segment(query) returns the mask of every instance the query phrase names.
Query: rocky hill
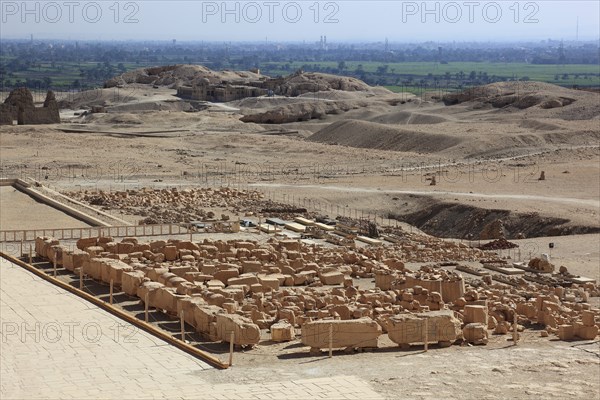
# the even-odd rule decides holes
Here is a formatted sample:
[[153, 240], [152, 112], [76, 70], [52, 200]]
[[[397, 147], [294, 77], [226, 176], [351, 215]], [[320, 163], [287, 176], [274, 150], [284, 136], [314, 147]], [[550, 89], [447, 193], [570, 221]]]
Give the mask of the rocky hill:
[[272, 78], [256, 72], [246, 71], [233, 71], [229, 70], [215, 71], [203, 66], [195, 65], [173, 65], [138, 69], [124, 73], [105, 82], [104, 87], [109, 88], [134, 84], [144, 84], [160, 86], [167, 86], [174, 89], [180, 86], [190, 86], [207, 78], [210, 84], [218, 85], [223, 83], [244, 84], [263, 82], [265, 88], [271, 88], [278, 95], [293, 97], [307, 93], [335, 91], [356, 92], [369, 92], [372, 88], [365, 83], [355, 78], [318, 73], [307, 73], [299, 71], [285, 77]]

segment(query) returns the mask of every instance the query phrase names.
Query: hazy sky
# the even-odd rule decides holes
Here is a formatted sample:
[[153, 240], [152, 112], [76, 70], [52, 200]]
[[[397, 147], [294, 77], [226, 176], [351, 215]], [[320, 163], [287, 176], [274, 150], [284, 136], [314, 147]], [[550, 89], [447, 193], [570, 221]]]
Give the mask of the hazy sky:
[[596, 0], [582, 1], [369, 1], [362, 0], [330, 1], [182, 1], [151, 0], [135, 1], [98, 0], [94, 1], [12, 1], [0, 0], [1, 23], [0, 36], [6, 38], [47, 38], [90, 40], [124, 40], [131, 39], [231, 41], [243, 40], [300, 41], [318, 41], [321, 35], [327, 35], [328, 42], [353, 41], [383, 41], [386, 37], [391, 41], [409, 42], [432, 41], [502, 41], [555, 39], [574, 40], [578, 31], [580, 40], [598, 40], [600, 36], [600, 2]]

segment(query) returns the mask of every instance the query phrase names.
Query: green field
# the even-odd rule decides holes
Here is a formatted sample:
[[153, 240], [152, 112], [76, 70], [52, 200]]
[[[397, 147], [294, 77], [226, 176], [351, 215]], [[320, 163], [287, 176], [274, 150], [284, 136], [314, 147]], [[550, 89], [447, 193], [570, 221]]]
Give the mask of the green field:
[[[84, 87], [90, 88], [101, 87], [104, 81], [113, 76], [119, 75], [122, 71], [117, 69], [118, 63], [112, 63], [113, 72], [108, 75], [90, 74], [90, 72], [106, 69], [103, 63], [93, 61], [88, 62], [55, 62], [54, 64], [47, 62], [42, 62], [38, 63], [34, 66], [11, 73], [3, 76], [5, 82], [9, 82], [15, 86], [18, 82], [24, 83], [28, 80], [33, 81], [42, 81], [46, 78], [51, 79], [51, 87], [56, 88], [62, 88], [73, 87], [73, 83], [77, 80]], [[137, 64], [130, 62], [123, 62], [124, 70], [127, 71], [148, 66], [150, 65]], [[12, 59], [3, 56], [0, 60], [4, 63]]]
[[[468, 76], [476, 76], [480, 83], [492, 82], [504, 80], [521, 80], [526, 79], [556, 84], [569, 87], [576, 85], [583, 87], [600, 87], [600, 66], [583, 64], [549, 65], [538, 65], [523, 63], [453, 62], [445, 64], [424, 62], [413, 62], [393, 63], [346, 61], [345, 66], [340, 72], [338, 62], [265, 62], [260, 65], [261, 70], [267, 75], [273, 76], [290, 74], [302, 68], [306, 71], [332, 72], [341, 75], [364, 76], [368, 84], [375, 85], [382, 85], [395, 92], [421, 93], [425, 90], [455, 90], [461, 87], [474, 85]], [[79, 63], [73, 62], [37, 63], [32, 67], [3, 76], [5, 82], [16, 83], [47, 78], [51, 79], [51, 87], [59, 88], [72, 87], [74, 81], [78, 80], [83, 87], [99, 87], [107, 78], [120, 74], [123, 70], [130, 70], [149, 66], [153, 64], [123, 61], [121, 70], [117, 69], [118, 63], [114, 62], [109, 65], [93, 61]], [[11, 60], [3, 56], [0, 60], [3, 64]], [[236, 64], [223, 67], [234, 69]]]
[[[389, 63], [377, 62], [360, 62], [350, 61], [345, 63], [346, 67], [341, 74], [354, 74], [360, 64], [364, 73], [377, 73], [378, 68], [387, 65], [387, 74], [403, 77], [411, 77], [415, 80], [437, 77], [440, 81], [444, 81], [447, 73], [451, 74], [451, 79], [455, 78], [456, 74], [462, 72], [467, 76], [473, 71], [477, 73], [485, 73], [490, 77], [496, 77], [508, 79], [522, 79], [527, 76], [530, 80], [551, 83], [566, 86], [578, 85], [583, 86], [600, 86], [600, 66], [584, 64], [548, 65], [538, 65], [523, 63], [456, 62], [445, 64], [422, 62]], [[315, 65], [322, 69], [327, 68], [338, 69], [338, 62], [293, 62], [291, 63], [265, 63], [269, 65], [275, 65], [280, 68], [264, 70], [266, 73], [285, 75], [303, 67], [310, 71]], [[566, 79], [562, 79], [566, 73]]]

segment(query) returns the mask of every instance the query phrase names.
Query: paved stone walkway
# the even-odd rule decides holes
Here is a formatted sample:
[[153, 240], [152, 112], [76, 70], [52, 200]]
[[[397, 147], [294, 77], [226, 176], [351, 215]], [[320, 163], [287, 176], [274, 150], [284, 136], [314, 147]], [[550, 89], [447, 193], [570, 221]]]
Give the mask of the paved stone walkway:
[[380, 395], [371, 389], [368, 384], [353, 376], [335, 376], [313, 379], [278, 381], [245, 385], [233, 384], [212, 385], [201, 378], [202, 372], [212, 367], [145, 332], [136, 329], [122, 320], [2, 259], [0, 265], [0, 399], [67, 398], [119, 399], [130, 398], [259, 399], [302, 399], [317, 398], [340, 399], [381, 399]]

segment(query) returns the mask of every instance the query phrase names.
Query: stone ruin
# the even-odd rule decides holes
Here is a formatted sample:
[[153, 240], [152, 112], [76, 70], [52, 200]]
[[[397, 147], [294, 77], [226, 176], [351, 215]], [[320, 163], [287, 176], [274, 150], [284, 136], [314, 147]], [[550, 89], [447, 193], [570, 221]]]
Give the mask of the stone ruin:
[[[215, 215], [210, 209], [219, 209], [248, 216], [268, 212], [271, 216], [275, 216], [290, 220], [299, 210], [291, 205], [275, 202], [266, 198], [265, 194], [255, 190], [236, 189], [232, 187], [210, 188], [149, 188], [142, 188], [111, 192], [90, 190], [63, 192], [66, 196], [93, 206], [98, 206], [103, 210], [118, 210], [123, 213], [143, 217], [139, 224], [150, 224], [182, 222], [187, 223], [198, 220], [207, 221], [214, 219]], [[310, 216], [315, 213], [309, 213], [304, 209], [305, 215]]]
[[[88, 277], [107, 285], [111, 282], [125, 293], [176, 318], [183, 309], [185, 322], [211, 341], [229, 342], [233, 331], [235, 346], [254, 347], [268, 334], [273, 342], [296, 340], [296, 329], [301, 329], [301, 342], [315, 353], [330, 346], [350, 350], [378, 347], [379, 338], [384, 335], [401, 347], [428, 342], [444, 347], [456, 343], [487, 344], [489, 334], [506, 335], [517, 326], [518, 332], [528, 328], [542, 332], [542, 336], [557, 335], [559, 339], [594, 339], [599, 333], [600, 311], [588, 302], [590, 296], [600, 297], [600, 289], [593, 283], [554, 287], [517, 279], [512, 286], [487, 279], [466, 282], [460, 274], [433, 266], [424, 266], [418, 271], [406, 270], [402, 252], [382, 248], [353, 250], [304, 244], [300, 241], [271, 239], [266, 243], [244, 240], [205, 240], [198, 242], [179, 240], [141, 242], [132, 236], [116, 243], [110, 236], [78, 239], [77, 249], [71, 250], [53, 238], [37, 237], [35, 245], [36, 254], [76, 274], [81, 270]], [[375, 278], [376, 288], [360, 289], [359, 278]]]
[[59, 108], [54, 93], [48, 90], [44, 103], [42, 107], [35, 107], [32, 94], [27, 88], [22, 87], [13, 90], [3, 104], [0, 104], [0, 125], [12, 125], [16, 119], [18, 125], [51, 124], [60, 123]]

